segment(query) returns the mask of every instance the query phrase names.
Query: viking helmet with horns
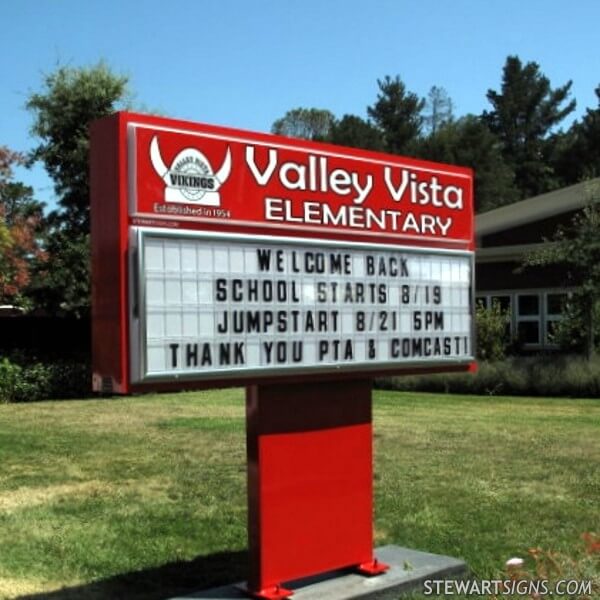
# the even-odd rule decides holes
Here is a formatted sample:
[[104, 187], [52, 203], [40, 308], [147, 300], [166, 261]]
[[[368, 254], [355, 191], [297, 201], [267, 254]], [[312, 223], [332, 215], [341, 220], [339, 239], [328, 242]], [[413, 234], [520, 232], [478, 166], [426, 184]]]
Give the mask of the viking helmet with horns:
[[204, 154], [195, 148], [186, 148], [179, 152], [168, 168], [162, 158], [156, 134], [150, 143], [150, 155], [153, 166], [156, 172], [163, 180], [165, 184], [165, 202], [192, 203], [209, 206], [220, 206], [220, 200], [219, 189], [229, 176], [231, 169], [231, 152], [228, 146], [221, 168], [215, 173], [210, 162]]

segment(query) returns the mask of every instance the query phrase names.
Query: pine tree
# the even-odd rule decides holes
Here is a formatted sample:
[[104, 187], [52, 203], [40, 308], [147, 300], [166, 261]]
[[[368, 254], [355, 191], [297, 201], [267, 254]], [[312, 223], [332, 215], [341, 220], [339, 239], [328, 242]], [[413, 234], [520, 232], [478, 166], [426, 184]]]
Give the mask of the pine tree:
[[369, 116], [382, 133], [385, 151], [395, 154], [410, 154], [419, 138], [423, 124], [423, 118], [421, 113], [425, 105], [425, 100], [421, 99], [415, 94], [407, 90], [405, 85], [397, 75], [394, 79], [387, 75], [383, 80], [377, 80], [379, 91], [376, 102], [366, 109]]
[[500, 139], [505, 160], [515, 173], [515, 181], [522, 197], [534, 196], [550, 190], [559, 185], [559, 181], [548, 161], [552, 151], [551, 133], [576, 107], [575, 99], [568, 102], [572, 81], [558, 88], [552, 88], [549, 79], [541, 73], [539, 65], [533, 61], [523, 65], [518, 56], [509, 56], [504, 64], [501, 91], [488, 90], [487, 97], [492, 106], [492, 110], [482, 115], [491, 130]]

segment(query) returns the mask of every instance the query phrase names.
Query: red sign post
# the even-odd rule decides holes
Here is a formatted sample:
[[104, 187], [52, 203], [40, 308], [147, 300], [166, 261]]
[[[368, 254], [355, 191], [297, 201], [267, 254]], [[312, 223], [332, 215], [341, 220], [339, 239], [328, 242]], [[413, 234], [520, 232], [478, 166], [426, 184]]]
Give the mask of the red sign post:
[[246, 384], [250, 569], [248, 588], [257, 597], [282, 598], [291, 595], [282, 582], [352, 565], [368, 575], [386, 570], [374, 559], [372, 543], [372, 450], [371, 383], [374, 374], [470, 370], [473, 366], [473, 220], [472, 173], [467, 169], [345, 148], [122, 112], [93, 124], [91, 149], [94, 389], [118, 393]]

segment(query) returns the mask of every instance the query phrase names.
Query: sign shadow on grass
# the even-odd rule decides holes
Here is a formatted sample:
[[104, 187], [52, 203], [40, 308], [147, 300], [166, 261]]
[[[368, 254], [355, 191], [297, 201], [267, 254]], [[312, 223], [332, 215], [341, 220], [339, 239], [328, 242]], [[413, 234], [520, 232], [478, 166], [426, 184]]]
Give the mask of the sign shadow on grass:
[[247, 575], [248, 565], [248, 551], [237, 551], [235, 552], [224, 552], [201, 556], [189, 561], [179, 561], [148, 569], [122, 574], [106, 579], [49, 592], [44, 592], [19, 596], [18, 600], [159, 600], [179, 595], [191, 594], [199, 590], [221, 585], [245, 579]]

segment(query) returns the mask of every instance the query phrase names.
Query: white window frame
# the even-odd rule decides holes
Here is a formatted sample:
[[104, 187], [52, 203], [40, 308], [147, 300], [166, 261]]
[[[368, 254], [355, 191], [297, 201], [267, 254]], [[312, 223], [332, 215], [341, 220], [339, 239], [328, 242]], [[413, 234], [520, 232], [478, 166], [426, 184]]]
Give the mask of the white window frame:
[[[559, 321], [562, 315], [548, 312], [548, 296], [556, 294], [563, 295], [563, 294], [572, 295], [574, 288], [536, 288], [532, 289], [506, 289], [476, 292], [476, 301], [484, 298], [487, 308], [491, 306], [492, 299], [501, 296], [510, 296], [510, 333], [513, 338], [517, 335], [519, 322], [538, 322], [539, 332], [537, 343], [523, 343], [523, 349], [530, 350], [557, 349], [557, 344], [549, 342], [547, 334], [547, 323]], [[519, 296], [538, 295], [539, 314], [535, 315], [519, 315]]]

